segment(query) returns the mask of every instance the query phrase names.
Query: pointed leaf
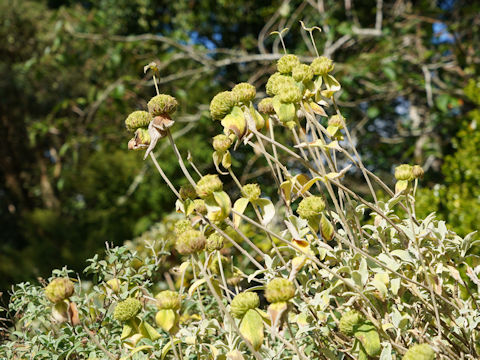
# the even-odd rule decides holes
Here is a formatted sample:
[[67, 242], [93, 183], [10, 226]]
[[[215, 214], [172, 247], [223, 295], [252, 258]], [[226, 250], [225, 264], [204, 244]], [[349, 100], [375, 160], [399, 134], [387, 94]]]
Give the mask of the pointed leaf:
[[266, 225], [270, 223], [273, 218], [275, 214], [275, 208], [273, 204], [269, 199], [264, 198], [260, 198], [254, 201], [254, 203], [258, 206], [259, 206], [262, 212], [263, 217], [262, 221], [262, 225], [266, 226]]
[[[246, 198], [241, 197], [234, 204], [233, 209], [238, 213], [243, 214], [249, 202], [250, 201]], [[233, 223], [237, 229], [240, 224], [241, 220], [240, 216], [234, 213], [233, 216]]]
[[240, 324], [239, 330], [242, 335], [246, 340], [250, 342], [254, 349], [257, 350], [261, 347], [264, 339], [264, 327], [262, 318], [258, 312], [254, 309], [250, 309], [244, 316]]

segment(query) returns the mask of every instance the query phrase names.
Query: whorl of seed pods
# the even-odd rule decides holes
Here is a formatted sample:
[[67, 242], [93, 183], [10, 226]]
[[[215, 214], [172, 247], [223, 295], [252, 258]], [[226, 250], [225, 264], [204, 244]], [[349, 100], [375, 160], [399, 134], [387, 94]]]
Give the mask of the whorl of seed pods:
[[240, 83], [233, 87], [232, 91], [236, 97], [238, 101], [244, 103], [248, 103], [252, 101], [255, 97], [256, 93], [256, 90], [254, 86], [248, 83]]
[[140, 301], [134, 298], [130, 298], [118, 303], [114, 311], [114, 318], [121, 322], [125, 322], [132, 319], [136, 317], [136, 316], [140, 311], [142, 307]]
[[277, 69], [279, 73], [286, 74], [291, 73], [294, 68], [298, 65], [300, 64], [299, 58], [295, 55], [289, 54], [281, 57], [277, 62]]
[[176, 291], [166, 290], [162, 291], [155, 296], [156, 302], [157, 300], [157, 305], [159, 309], [171, 309], [176, 310], [180, 308], [180, 305], [181, 301], [180, 296]]
[[213, 194], [213, 192], [221, 191], [223, 189], [223, 185], [221, 181], [218, 176], [219, 175], [214, 174], [210, 174], [202, 177], [197, 183], [196, 191], [199, 197], [203, 199], [208, 197]]
[[424, 174], [424, 171], [422, 167], [418, 165], [414, 165], [412, 169], [412, 173], [414, 178], [418, 179], [419, 178], [423, 178]]
[[189, 220], [185, 219], [183, 219], [177, 221], [174, 226], [174, 231], [177, 236], [183, 233], [188, 230], [192, 230], [192, 226]]
[[265, 296], [268, 302], [273, 303], [284, 302], [288, 301], [294, 297], [295, 293], [295, 287], [293, 283], [289, 280], [284, 278], [275, 278], [268, 283], [266, 287]]
[[171, 115], [176, 111], [178, 104], [177, 100], [173, 97], [169, 95], [165, 94], [161, 94], [154, 97], [149, 101], [147, 105], [149, 111], [152, 116], [158, 116], [166, 114]]
[[253, 184], [247, 184], [242, 187], [242, 195], [249, 200], [252, 201], [258, 200], [261, 194], [261, 190], [259, 185], [255, 183]]
[[247, 312], [248, 310], [257, 308], [259, 306], [260, 302], [258, 295], [256, 293], [247, 291], [239, 294], [235, 296], [230, 305], [232, 315], [237, 318], [241, 319]]
[[188, 255], [204, 250], [206, 240], [203, 234], [199, 230], [189, 229], [178, 235], [175, 246], [178, 252], [183, 255]]
[[277, 72], [270, 76], [270, 77], [267, 82], [266, 87], [266, 91], [268, 95], [272, 96], [280, 94], [282, 88], [283, 89], [287, 88], [290, 86], [296, 86], [295, 81], [292, 77], [284, 75], [281, 74]]
[[236, 104], [238, 100], [236, 96], [233, 92], [229, 91], [219, 92], [211, 101], [210, 104], [210, 113], [213, 120], [220, 120], [224, 118], [228, 114], [229, 114], [232, 109]]
[[260, 113], [267, 114], [267, 115], [274, 114], [275, 112], [273, 105], [273, 99], [268, 97], [261, 100], [258, 105], [258, 110]]
[[309, 196], [309, 197], [302, 199], [297, 209], [297, 212], [301, 218], [306, 219], [310, 219], [316, 216], [320, 215], [325, 208], [325, 203], [322, 197], [318, 196]]
[[310, 81], [313, 79], [314, 75], [312, 68], [309, 65], [305, 64], [300, 64], [293, 68], [292, 72], [292, 76], [296, 82], [303, 82], [305, 83]]
[[146, 128], [149, 125], [153, 118], [149, 112], [139, 110], [133, 112], [129, 115], [125, 121], [125, 125], [127, 130], [130, 132], [135, 132], [138, 128], [142, 128], [142, 127]]
[[56, 278], [49, 283], [49, 285], [45, 289], [45, 294], [48, 299], [49, 300], [54, 303], [58, 303], [72, 296], [74, 292], [74, 284], [70, 279], [66, 278]]
[[220, 250], [223, 248], [224, 244], [224, 237], [219, 234], [215, 233], [213, 233], [207, 238], [206, 243], [206, 249], [208, 252], [212, 252], [216, 250]]
[[213, 146], [214, 150], [221, 152], [225, 152], [226, 151], [230, 148], [232, 144], [232, 141], [227, 135], [221, 134], [217, 135], [213, 138]]
[[324, 56], [322, 56], [313, 60], [310, 66], [312, 69], [315, 75], [325, 75], [332, 71], [334, 69], [334, 65], [332, 60]]
[[413, 167], [407, 164], [403, 164], [398, 166], [395, 169], [395, 178], [400, 181], [406, 180], [408, 181], [413, 179]]

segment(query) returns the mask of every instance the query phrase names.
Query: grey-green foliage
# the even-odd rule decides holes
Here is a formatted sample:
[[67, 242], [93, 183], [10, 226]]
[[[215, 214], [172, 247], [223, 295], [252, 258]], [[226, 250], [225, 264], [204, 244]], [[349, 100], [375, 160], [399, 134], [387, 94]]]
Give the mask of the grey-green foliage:
[[[79, 280], [73, 296], [60, 305], [68, 304], [69, 313], [46, 302], [40, 286], [21, 284], [13, 293], [8, 315], [14, 321], [4, 351], [7, 358], [34, 353], [40, 359], [48, 352], [54, 357], [84, 358], [93, 351], [99, 357], [143, 359], [149, 357], [179, 358], [179, 352], [184, 358], [251, 359], [276, 359], [280, 356], [295, 359], [376, 358], [400, 360], [408, 348], [419, 349], [429, 358], [450, 359], [453, 352], [466, 359], [478, 359], [480, 338], [478, 300], [480, 257], [472, 250], [480, 243], [475, 232], [462, 237], [447, 228], [445, 221], [438, 220], [433, 212], [421, 218], [415, 214], [415, 192], [421, 184], [420, 173], [406, 163], [398, 168], [394, 191], [379, 178], [365, 171], [358, 157], [352, 153], [354, 145], [335, 98], [341, 87], [330, 67], [305, 84], [284, 80], [286, 92], [295, 86], [301, 95], [287, 99], [273, 98], [274, 114], [257, 114], [254, 104], [235, 104], [220, 122], [219, 129], [237, 144], [231, 150], [235, 157], [237, 147], [256, 152], [273, 162], [269, 172], [279, 185], [278, 192], [269, 198], [263, 197], [262, 184], [254, 197], [248, 197], [235, 173], [239, 170], [229, 162], [217, 164], [218, 175], [206, 177], [199, 168], [185, 167], [181, 152], [177, 163], [198, 193], [176, 201], [177, 227], [163, 223], [144, 236], [158, 242], [140, 246], [137, 240], [125, 247], [108, 249], [104, 258], [95, 255], [84, 272], [94, 279], [90, 285]], [[227, 239], [220, 250], [204, 251], [203, 244], [187, 252], [177, 246], [182, 243], [182, 228], [203, 239], [215, 234]], [[140, 314], [122, 324], [112, 318], [113, 306], [128, 298], [137, 298], [143, 306]], [[180, 293], [181, 307], [157, 311], [155, 293], [168, 287]], [[347, 184], [352, 166], [364, 173], [373, 201], [363, 198], [356, 188]], [[222, 181], [229, 175], [238, 188], [227, 192]], [[181, 254], [174, 266], [166, 266], [166, 259], [176, 250]], [[290, 161], [280, 162], [273, 147], [288, 154]], [[376, 197], [371, 182], [384, 191], [381, 201]], [[203, 198], [205, 209], [195, 207], [196, 194]], [[66, 270], [54, 272], [54, 277], [74, 276]], [[342, 125], [325, 127], [327, 117]], [[273, 140], [272, 135], [283, 134], [282, 144]], [[309, 133], [296, 132], [301, 126]], [[149, 132], [160, 131], [149, 125]], [[258, 115], [265, 121], [254, 121]], [[263, 139], [267, 146], [258, 146]]]

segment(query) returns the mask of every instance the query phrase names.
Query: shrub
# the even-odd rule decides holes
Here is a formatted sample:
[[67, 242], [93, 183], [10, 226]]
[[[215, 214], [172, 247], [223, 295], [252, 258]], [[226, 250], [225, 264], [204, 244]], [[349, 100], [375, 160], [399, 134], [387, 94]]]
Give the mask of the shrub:
[[[33, 356], [37, 359], [66, 358], [73, 359], [94, 358], [257, 359], [323, 359], [396, 359], [421, 357], [427, 359], [478, 358], [480, 350], [478, 295], [479, 257], [471, 253], [474, 233], [462, 238], [447, 229], [444, 222], [436, 220], [433, 213], [421, 219], [415, 216], [415, 190], [423, 173], [418, 167], [402, 164], [395, 170], [397, 181], [394, 191], [363, 166], [335, 98], [341, 86], [332, 74], [334, 63], [325, 57], [315, 59], [311, 65], [301, 64], [296, 56], [288, 55], [278, 61], [279, 71], [267, 82], [267, 92], [274, 97], [262, 106], [269, 109], [259, 114], [253, 102], [256, 93], [251, 85], [241, 84], [216, 96], [210, 107], [213, 120], [219, 120], [224, 134], [216, 138], [213, 159], [219, 174], [201, 174], [191, 157], [188, 169], [170, 133], [175, 117], [161, 117], [168, 99], [170, 114], [178, 104], [174, 98], [159, 94], [148, 104], [152, 119], [149, 124], [127, 118], [129, 131], [147, 131], [151, 140], [146, 151], [169, 187], [178, 198], [176, 207], [181, 219], [164, 231], [146, 236], [154, 239], [146, 244], [132, 243], [126, 247], [108, 248], [104, 259], [95, 256], [85, 270], [93, 279], [90, 284], [74, 278], [69, 270], [54, 271], [53, 277], [75, 280], [75, 289], [62, 299], [63, 317], [54, 317], [54, 306], [46, 297], [41, 286], [24, 283], [16, 286], [7, 310], [14, 321], [0, 355], [7, 358]], [[263, 198], [261, 184], [241, 184], [230, 162], [236, 147], [248, 147], [263, 156], [278, 187], [277, 192]], [[168, 141], [190, 186], [177, 191], [156, 161], [154, 150], [157, 141]], [[371, 193], [370, 198], [363, 198], [344, 181], [354, 170], [362, 174]], [[173, 254], [178, 261], [175, 268], [166, 265]], [[281, 143], [276, 141], [276, 132], [291, 140]], [[223, 186], [229, 180], [237, 187], [233, 190]], [[383, 192], [384, 202], [377, 199], [378, 191]], [[458, 270], [463, 267], [471, 282]]]

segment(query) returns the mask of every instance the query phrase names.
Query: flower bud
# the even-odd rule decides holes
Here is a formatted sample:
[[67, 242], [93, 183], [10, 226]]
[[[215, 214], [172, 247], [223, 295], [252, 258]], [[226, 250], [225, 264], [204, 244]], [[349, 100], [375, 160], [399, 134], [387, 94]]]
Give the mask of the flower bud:
[[284, 84], [280, 84], [279, 87], [278, 91], [279, 91], [277, 96], [278, 96], [281, 102], [286, 103], [294, 103], [299, 102], [302, 98], [302, 94], [300, 90], [296, 85]]
[[204, 236], [201, 232], [197, 230], [191, 229], [184, 232], [178, 235], [176, 243], [176, 248], [179, 253], [183, 255], [189, 255], [200, 251], [204, 249], [206, 240]]
[[258, 110], [260, 113], [267, 114], [267, 115], [274, 114], [275, 112], [273, 105], [272, 98], [263, 98], [258, 105]]
[[434, 360], [435, 358], [435, 353], [431, 346], [427, 344], [417, 344], [415, 345], [414, 345], [410, 348], [408, 350], [403, 357], [403, 360]]
[[210, 110], [211, 116], [213, 120], [219, 120], [223, 119], [226, 115], [230, 113], [230, 112], [237, 102], [237, 97], [233, 92], [229, 91], [225, 91], [218, 94], [211, 100], [210, 105]]
[[193, 229], [191, 224], [189, 220], [184, 219], [176, 222], [174, 226], [174, 231], [177, 236], [185, 232], [185, 231]]
[[140, 301], [134, 298], [128, 298], [123, 301], [118, 303], [114, 311], [114, 315], [113, 315], [115, 319], [121, 322], [125, 322], [132, 319], [136, 317], [136, 316], [140, 311], [142, 307]]
[[196, 190], [195, 190], [194, 186], [189, 183], [188, 184], [181, 186], [179, 193], [182, 200], [191, 199], [195, 199], [197, 196]]
[[421, 166], [417, 165], [414, 165], [412, 169], [412, 173], [414, 178], [418, 179], [419, 178], [423, 178], [424, 176], [424, 171]]
[[300, 203], [297, 209], [297, 212], [301, 218], [305, 219], [309, 219], [321, 214], [325, 207], [325, 203], [321, 196], [311, 196], [303, 199]]
[[332, 60], [324, 56], [322, 56], [313, 60], [313, 61], [310, 65], [315, 75], [325, 75], [330, 72], [334, 69], [334, 65]]
[[403, 164], [398, 166], [395, 169], [395, 178], [398, 180], [406, 180], [408, 181], [413, 179], [413, 167], [407, 164]]
[[268, 302], [272, 303], [285, 302], [293, 298], [295, 294], [295, 289], [294, 285], [290, 280], [282, 278], [275, 278], [268, 283], [266, 287], [265, 296]]
[[277, 70], [281, 73], [288, 73], [292, 72], [293, 68], [300, 64], [300, 62], [297, 56], [295, 55], [289, 54], [281, 57], [277, 62]]
[[220, 250], [223, 248], [224, 242], [224, 238], [220, 234], [214, 233], [207, 238], [206, 245], [206, 249], [208, 252], [212, 252], [216, 250]]
[[218, 134], [220, 135], [216, 135], [213, 139], [213, 147], [216, 151], [223, 152], [227, 151], [231, 146], [232, 144], [232, 140], [227, 136], [223, 134]]
[[176, 310], [180, 308], [180, 300], [181, 300], [180, 296], [176, 291], [166, 290], [162, 291], [155, 296], [156, 301], [157, 299], [157, 304], [159, 309], [171, 309]]
[[351, 310], [343, 314], [340, 320], [339, 324], [339, 328], [342, 333], [349, 336], [353, 335], [355, 331], [356, 327], [363, 323], [365, 319], [364, 318], [359, 312], [355, 310]]
[[73, 295], [74, 291], [74, 284], [70, 279], [66, 278], [56, 278], [49, 283], [49, 284], [45, 289], [45, 294], [48, 299], [49, 300], [54, 303], [57, 303], [69, 298], [69, 297]]
[[154, 97], [149, 101], [147, 105], [149, 111], [152, 116], [158, 116], [163, 114], [167, 114], [171, 115], [175, 112], [178, 104], [177, 100], [173, 97], [165, 94], [161, 94]]
[[248, 103], [252, 101], [255, 97], [256, 93], [256, 90], [254, 86], [248, 83], [240, 83], [235, 86], [232, 90], [238, 101], [244, 103]]
[[209, 197], [214, 192], [220, 191], [223, 189], [223, 185], [217, 174], [211, 175], [210, 174], [204, 176], [198, 181], [196, 189], [198, 196], [203, 199]]
[[254, 201], [259, 199], [261, 192], [260, 186], [257, 184], [248, 184], [242, 187], [242, 194], [243, 196], [251, 201]]
[[314, 75], [313, 71], [309, 65], [304, 64], [300, 64], [296, 66], [295, 66], [292, 71], [292, 76], [295, 81], [300, 82], [307, 82], [312, 80]]
[[235, 296], [230, 305], [231, 312], [233, 316], [240, 319], [246, 314], [248, 310], [257, 308], [259, 306], [260, 302], [258, 295], [255, 292], [242, 292]]
[[143, 127], [147, 127], [152, 120], [152, 116], [148, 112], [144, 111], [134, 111], [129, 115], [125, 121], [125, 125], [127, 130], [130, 132], [134, 132], [139, 128]]

